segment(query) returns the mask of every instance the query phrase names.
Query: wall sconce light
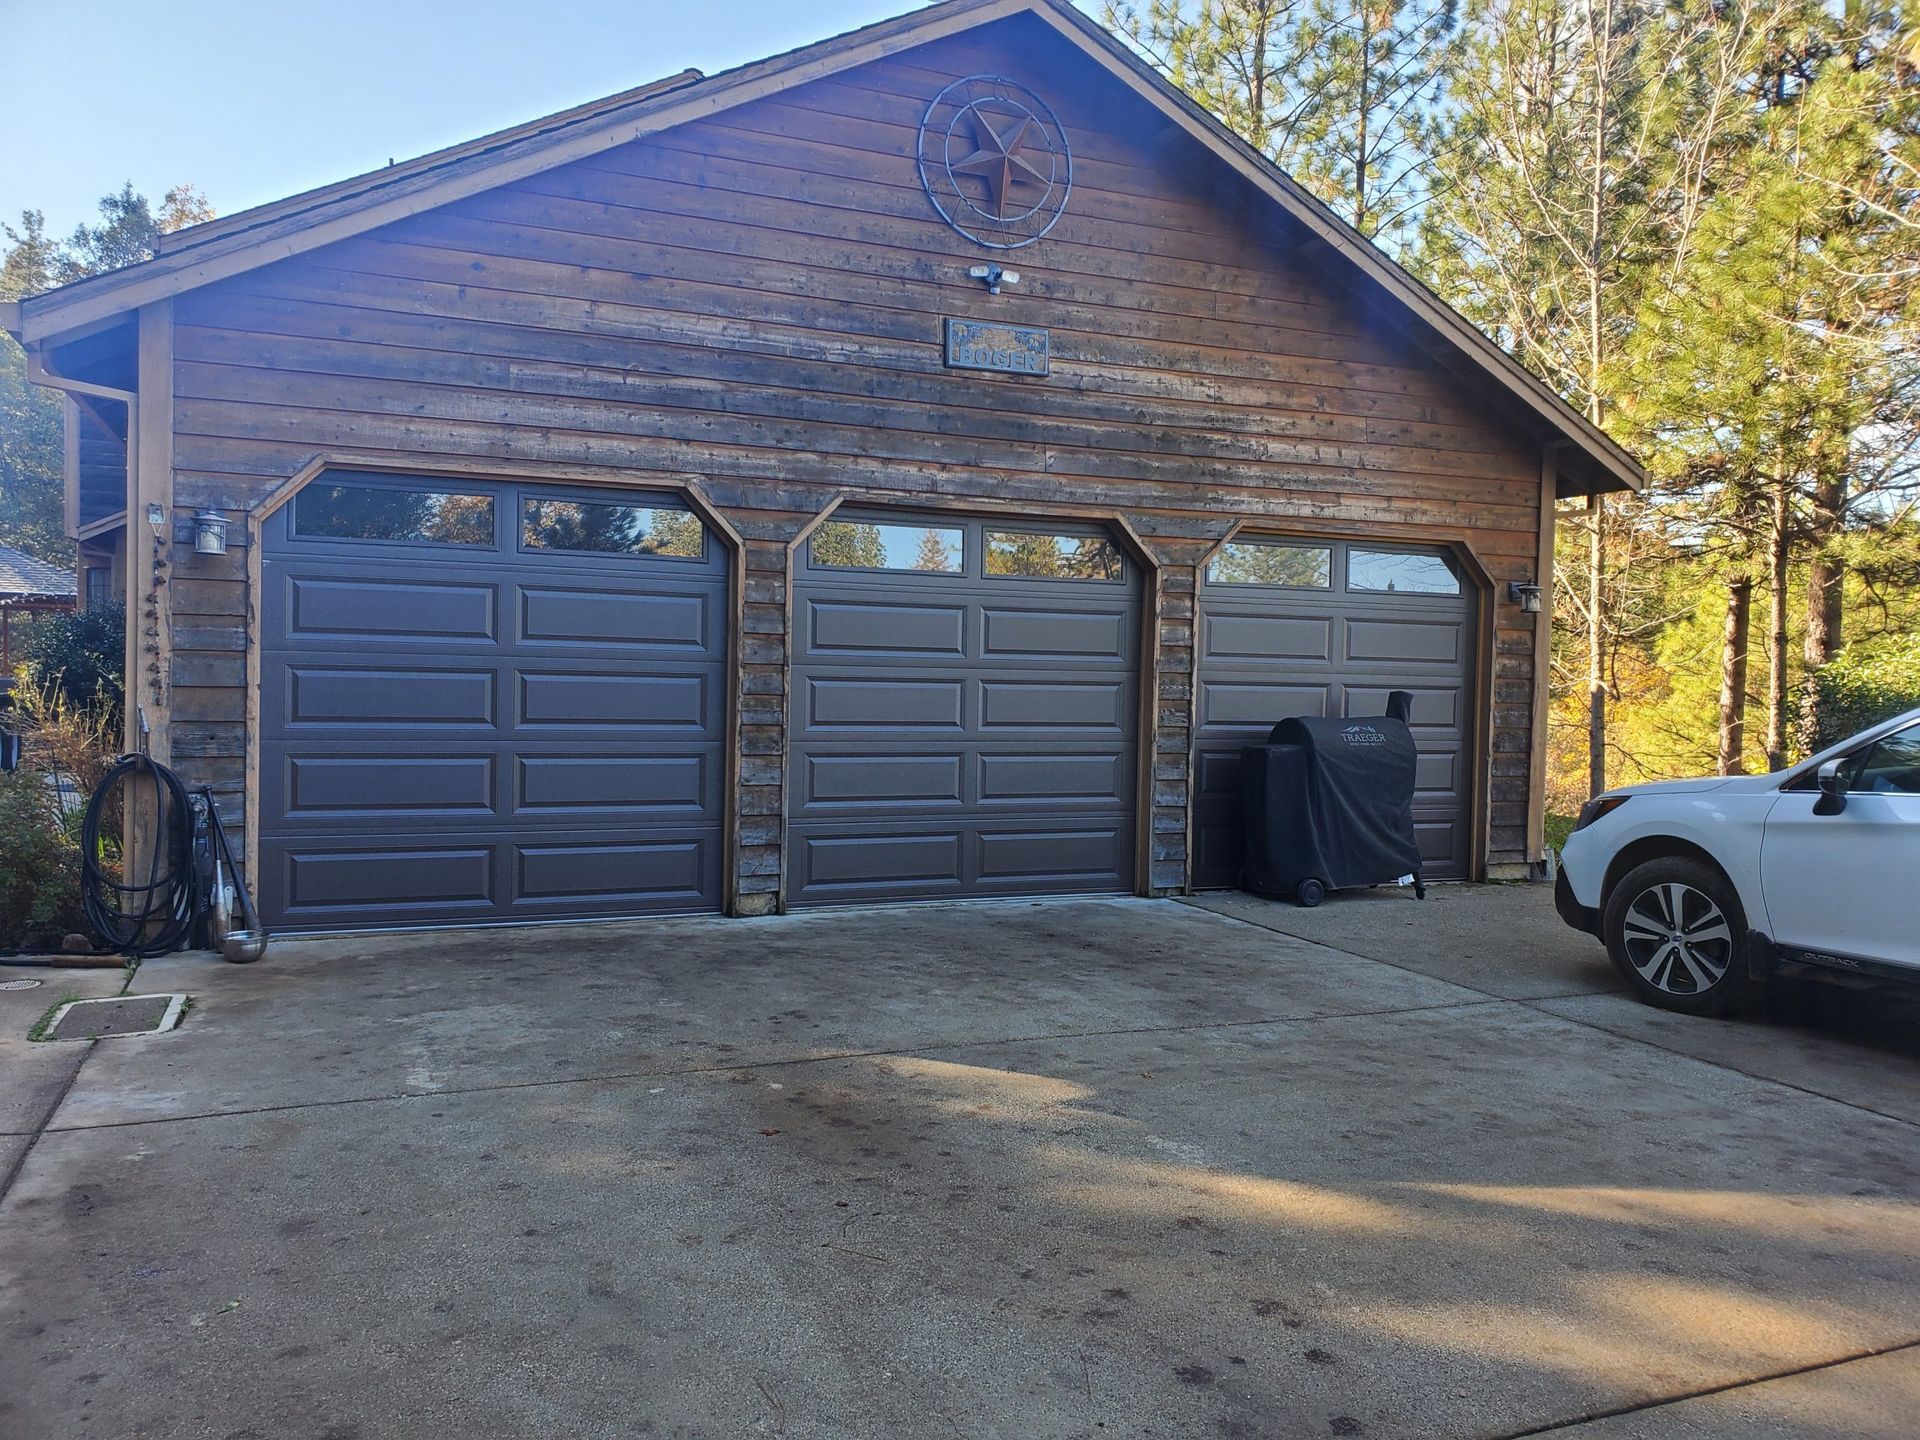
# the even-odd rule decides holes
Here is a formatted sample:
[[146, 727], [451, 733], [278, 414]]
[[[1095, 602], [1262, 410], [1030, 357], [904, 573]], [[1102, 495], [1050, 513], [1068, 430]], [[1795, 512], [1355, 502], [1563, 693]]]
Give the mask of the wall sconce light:
[[225, 555], [227, 551], [228, 520], [223, 516], [213, 511], [201, 511], [194, 516], [194, 548], [197, 555]]
[[158, 503], [148, 503], [146, 514], [148, 523], [154, 534], [156, 540], [164, 540], [167, 526], [167, 514], [164, 506]]
[[1540, 584], [1531, 579], [1509, 581], [1507, 589], [1509, 601], [1518, 604], [1524, 613], [1533, 614], [1540, 614], [1542, 592]]
[[1007, 270], [996, 264], [982, 264], [972, 266], [968, 272], [969, 277], [984, 282], [990, 295], [999, 295], [1003, 286], [1014, 286], [1020, 282], [1020, 275], [1017, 271]]

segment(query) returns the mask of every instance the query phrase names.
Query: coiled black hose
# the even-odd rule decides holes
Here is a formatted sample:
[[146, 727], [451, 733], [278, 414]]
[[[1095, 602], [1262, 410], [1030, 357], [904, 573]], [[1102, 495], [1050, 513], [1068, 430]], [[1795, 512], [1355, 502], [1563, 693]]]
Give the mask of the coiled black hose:
[[[187, 791], [172, 771], [140, 753], [123, 756], [107, 771], [90, 799], [82, 830], [82, 906], [89, 925], [108, 946], [131, 959], [142, 959], [184, 948], [194, 925], [196, 889], [193, 867], [194, 816]], [[145, 884], [113, 879], [101, 862], [101, 823], [114, 791], [124, 791], [123, 815], [137, 814], [133, 807], [143, 794], [151, 795], [154, 836]]]

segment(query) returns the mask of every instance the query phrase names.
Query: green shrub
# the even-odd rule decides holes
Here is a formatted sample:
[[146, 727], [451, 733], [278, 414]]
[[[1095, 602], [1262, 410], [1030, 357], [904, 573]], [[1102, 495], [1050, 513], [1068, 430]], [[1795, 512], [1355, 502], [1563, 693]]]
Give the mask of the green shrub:
[[35, 771], [0, 772], [0, 950], [42, 945], [56, 946], [64, 934], [84, 928], [80, 907], [80, 849], [69, 826], [65, 824], [45, 775]]
[[1920, 635], [1903, 635], [1852, 644], [1829, 664], [1809, 674], [1805, 680], [1796, 737], [1798, 753], [1804, 756], [1822, 750], [1857, 732], [1920, 705]]
[[37, 689], [57, 688], [73, 706], [102, 710], [116, 730], [124, 701], [125, 640], [125, 615], [122, 607], [103, 605], [83, 611], [46, 617], [34, 626], [25, 645], [26, 660], [24, 671], [28, 682]]

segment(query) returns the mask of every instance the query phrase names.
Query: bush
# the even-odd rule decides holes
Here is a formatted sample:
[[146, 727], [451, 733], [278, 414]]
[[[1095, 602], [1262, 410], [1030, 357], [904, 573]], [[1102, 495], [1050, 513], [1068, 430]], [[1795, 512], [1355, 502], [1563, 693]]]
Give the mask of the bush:
[[37, 946], [57, 947], [65, 933], [85, 929], [80, 906], [80, 849], [63, 817], [47, 777], [37, 771], [0, 772], [0, 950]]
[[105, 706], [77, 703], [56, 684], [17, 686], [7, 723], [21, 737], [24, 768], [40, 770], [72, 782], [81, 796], [91, 795], [119, 752], [119, 720]]
[[102, 710], [117, 732], [124, 705], [125, 677], [125, 615], [122, 607], [103, 605], [83, 611], [46, 617], [34, 626], [24, 647], [27, 659], [22, 671], [30, 686], [38, 690], [57, 688], [71, 705]]
[[1903, 635], [1850, 645], [1836, 659], [1806, 677], [1795, 739], [1800, 755], [1812, 754], [1905, 711], [1920, 707], [1920, 635]]

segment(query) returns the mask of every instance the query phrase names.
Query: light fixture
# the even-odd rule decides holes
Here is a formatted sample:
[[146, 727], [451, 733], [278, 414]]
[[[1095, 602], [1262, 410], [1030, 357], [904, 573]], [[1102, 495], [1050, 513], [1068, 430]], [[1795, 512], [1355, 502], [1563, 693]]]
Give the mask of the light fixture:
[[996, 264], [979, 264], [971, 267], [968, 272], [969, 277], [983, 282], [991, 295], [999, 295], [1003, 286], [1013, 286], [1020, 282], [1020, 275], [1017, 271], [1007, 270]]
[[1538, 583], [1529, 578], [1509, 582], [1507, 589], [1509, 600], [1518, 604], [1524, 613], [1537, 614], [1541, 611], [1542, 590]]
[[194, 515], [194, 546], [196, 554], [207, 555], [225, 555], [227, 551], [228, 520], [217, 512], [205, 510]]
[[165, 538], [167, 519], [165, 507], [159, 503], [155, 502], [147, 505], [147, 520], [157, 540]]

